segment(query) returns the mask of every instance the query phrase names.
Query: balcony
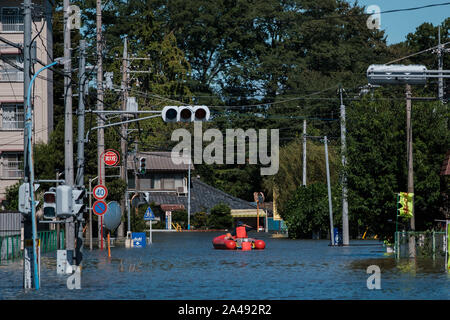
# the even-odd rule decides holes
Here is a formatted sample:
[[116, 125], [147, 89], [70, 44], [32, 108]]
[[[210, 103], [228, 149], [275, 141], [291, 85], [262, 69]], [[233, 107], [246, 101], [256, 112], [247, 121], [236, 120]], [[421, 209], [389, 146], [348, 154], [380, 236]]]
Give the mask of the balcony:
[[24, 30], [24, 26], [23, 15], [18, 15], [2, 14], [0, 20], [1, 22], [0, 27], [0, 31], [3, 32], [23, 32]]
[[23, 72], [16, 69], [0, 69], [0, 82], [22, 82], [24, 81]]
[[2, 172], [2, 178], [5, 179], [18, 179], [23, 178], [23, 169], [19, 169], [24, 167], [23, 166], [23, 161], [13, 161], [9, 160], [3, 163]]

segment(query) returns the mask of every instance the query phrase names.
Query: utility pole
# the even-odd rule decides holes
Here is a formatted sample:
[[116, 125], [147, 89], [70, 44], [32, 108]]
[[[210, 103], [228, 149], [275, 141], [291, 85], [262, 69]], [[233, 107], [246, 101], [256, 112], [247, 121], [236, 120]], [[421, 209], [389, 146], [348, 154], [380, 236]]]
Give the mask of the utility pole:
[[77, 112], [78, 120], [77, 155], [77, 169], [78, 171], [76, 177], [77, 177], [76, 182], [77, 187], [83, 187], [84, 183], [84, 141], [85, 119], [84, 90], [86, 76], [85, 73], [85, 54], [86, 44], [85, 40], [80, 40], [79, 47], [79, 69], [78, 74], [79, 80], [78, 87], [78, 108]]
[[[33, 269], [35, 269], [33, 255], [33, 247], [29, 245], [32, 240], [32, 224], [36, 222], [32, 220], [31, 214], [29, 211], [28, 214], [24, 215], [24, 248], [23, 279], [23, 285], [26, 290], [35, 286], [35, 282]], [[28, 97], [28, 88], [31, 81], [31, 76], [30, 72], [31, 66], [30, 48], [31, 44], [32, 22], [31, 11], [31, 0], [24, 0], [24, 48], [23, 52], [24, 56], [24, 102], [26, 102]], [[24, 182], [30, 182], [30, 166], [28, 153], [30, 149], [28, 144], [30, 131], [29, 133], [25, 128], [24, 133]]]
[[[103, 111], [103, 77], [102, 54], [103, 47], [102, 38], [102, 17], [101, 0], [96, 0], [96, 29], [97, 51], [97, 111]], [[97, 141], [98, 147], [97, 149], [98, 167], [99, 184], [104, 184], [105, 174], [105, 168], [101, 157], [104, 152], [104, 129], [101, 127], [105, 124], [101, 117], [98, 117], [98, 126], [100, 127], [97, 132]], [[102, 219], [99, 219], [99, 235], [98, 239], [100, 240], [104, 237], [100, 230], [102, 229], [100, 224]]]
[[[77, 112], [78, 118], [77, 157], [77, 173], [76, 186], [80, 188], [84, 188], [84, 140], [85, 118], [84, 92], [85, 78], [85, 54], [86, 44], [85, 40], [80, 40], [79, 45], [79, 66], [78, 70], [79, 76], [78, 99], [78, 108]], [[77, 267], [81, 264], [83, 253], [83, 213], [80, 213], [80, 215], [77, 219], [76, 234], [77, 234], [76, 245], [76, 253], [75, 255]]]
[[342, 177], [342, 223], [343, 241], [342, 243], [344, 246], [349, 245], [349, 235], [348, 212], [347, 187], [346, 161], [346, 113], [345, 106], [343, 102], [343, 90], [341, 86], [339, 89], [341, 106], [340, 104], [340, 113], [341, 135], [341, 154], [343, 170]]
[[306, 150], [307, 136], [306, 138], [307, 132], [307, 126], [306, 119], [304, 119], [303, 122], [303, 155], [302, 153], [303, 159], [302, 163], [303, 167], [303, 186], [306, 186], [306, 174], [307, 176], [306, 165], [307, 159]]
[[[412, 129], [411, 116], [412, 118], [411, 93], [411, 86], [408, 84], [406, 84], [406, 118], [407, 152], [407, 166], [408, 170], [407, 187], [407, 192], [413, 194], [414, 194], [414, 184], [413, 159], [413, 148]], [[415, 258], [416, 254], [415, 245], [415, 239], [414, 235], [409, 237], [409, 254], [410, 258]], [[412, 232], [416, 231], [415, 230], [415, 222], [414, 201], [413, 197], [413, 202], [412, 215], [410, 221], [410, 227]]]
[[[128, 125], [125, 123], [121, 125], [121, 152], [122, 156], [121, 173], [121, 178], [125, 181], [126, 185], [125, 198], [121, 201], [122, 215], [126, 214], [125, 213], [125, 209], [127, 205], [128, 197], [128, 186], [127, 163], [128, 152], [127, 131]], [[122, 66], [122, 90], [123, 96], [122, 107], [122, 111], [127, 111], [128, 89], [129, 79], [128, 64], [127, 41], [127, 36], [125, 36], [124, 43], [123, 55]], [[118, 236], [123, 238], [124, 226], [123, 221], [119, 227], [118, 232]], [[122, 121], [126, 119], [126, 115], [122, 115]]]
[[328, 190], [329, 213], [330, 219], [330, 235], [331, 245], [333, 246], [335, 245], [334, 232], [332, 205], [332, 199], [330, 179], [329, 162], [328, 157], [328, 153], [327, 136], [324, 136], [325, 155], [326, 165], [327, 186]]
[[[437, 51], [438, 57], [438, 70], [441, 71], [443, 70], [443, 57], [444, 49], [441, 43], [441, 37], [440, 33], [442, 27], [438, 26], [438, 47]], [[439, 76], [438, 81], [438, 96], [440, 101], [443, 102], [444, 94], [444, 87], [443, 78]], [[442, 73], [439, 73], [440, 76], [442, 76]]]

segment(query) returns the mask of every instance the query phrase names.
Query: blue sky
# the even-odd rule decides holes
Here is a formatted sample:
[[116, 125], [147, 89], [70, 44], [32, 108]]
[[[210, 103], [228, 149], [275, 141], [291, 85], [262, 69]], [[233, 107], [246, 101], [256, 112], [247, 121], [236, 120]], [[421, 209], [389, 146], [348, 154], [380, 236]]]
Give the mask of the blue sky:
[[[446, 18], [450, 17], [450, 5], [442, 6], [421, 9], [413, 11], [398, 12], [381, 14], [381, 29], [384, 30], [387, 36], [387, 43], [392, 44], [400, 42], [405, 40], [407, 34], [415, 31], [418, 26], [425, 22], [431, 23], [435, 26], [442, 23]], [[377, 5], [383, 11], [398, 9], [417, 7], [434, 4], [449, 2], [445, 0], [358, 0], [359, 5], [367, 7], [371, 5]], [[355, 3], [355, 0], [346, 0], [351, 4]]]

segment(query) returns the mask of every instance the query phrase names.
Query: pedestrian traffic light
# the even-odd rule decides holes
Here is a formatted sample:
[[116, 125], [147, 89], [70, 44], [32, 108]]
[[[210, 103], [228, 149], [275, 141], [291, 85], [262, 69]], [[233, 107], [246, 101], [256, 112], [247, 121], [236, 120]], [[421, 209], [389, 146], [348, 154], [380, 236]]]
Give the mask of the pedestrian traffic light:
[[[19, 192], [18, 207], [19, 211], [23, 214], [30, 214], [31, 212], [31, 208], [30, 204], [31, 200], [30, 189], [30, 184], [28, 183], [22, 183], [19, 187]], [[34, 187], [34, 191], [35, 191], [39, 188], [39, 184], [35, 184]], [[39, 202], [40, 201], [35, 201], [34, 203], [36, 208], [38, 206]]]
[[56, 189], [51, 187], [50, 191], [44, 193], [44, 207], [43, 212], [44, 218], [48, 219], [52, 219], [56, 217]]
[[72, 189], [72, 210], [74, 215], [78, 215], [78, 214], [83, 212], [85, 207], [83, 201], [85, 193], [85, 190], [83, 189]]
[[413, 215], [413, 198], [414, 194], [412, 193], [400, 192], [399, 195], [399, 204], [400, 206], [398, 210], [398, 215], [408, 218], [411, 218]]
[[208, 106], [167, 106], [163, 108], [161, 115], [164, 122], [183, 122], [204, 121], [208, 121], [210, 117], [210, 112]]
[[57, 217], [66, 218], [73, 216], [72, 205], [72, 189], [70, 186], [66, 185], [61, 185], [56, 188], [56, 213]]
[[140, 157], [139, 160], [139, 173], [144, 174], [145, 174], [146, 170], [146, 157]]
[[148, 203], [149, 205], [150, 201], [150, 193], [148, 192], [144, 192], [144, 198], [147, 204]]

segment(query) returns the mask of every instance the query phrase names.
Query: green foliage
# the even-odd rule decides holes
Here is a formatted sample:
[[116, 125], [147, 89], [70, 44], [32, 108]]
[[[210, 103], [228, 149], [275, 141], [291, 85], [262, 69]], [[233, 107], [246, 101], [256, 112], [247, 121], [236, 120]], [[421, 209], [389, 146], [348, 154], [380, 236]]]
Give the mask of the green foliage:
[[200, 212], [196, 212], [193, 217], [192, 222], [192, 226], [196, 229], [204, 229], [207, 227], [208, 217], [207, 213], [202, 211]]
[[18, 210], [18, 195], [19, 189], [21, 182], [17, 182], [17, 183], [10, 186], [6, 188], [6, 194], [5, 199], [6, 197], [6, 203], [4, 200], [3, 204], [5, 205], [5, 210], [16, 211]]
[[[367, 227], [371, 233], [384, 236], [392, 233], [395, 226], [386, 220], [395, 220], [396, 214], [396, 193], [407, 190], [406, 144], [405, 121], [405, 101], [387, 100], [381, 100], [377, 95], [373, 99], [367, 98], [360, 102], [354, 102], [348, 113], [348, 160], [349, 211], [351, 231], [355, 236]], [[447, 126], [448, 111], [439, 103], [413, 103], [413, 114], [412, 118], [415, 196], [415, 212], [416, 230], [423, 230], [429, 227], [440, 214], [439, 209], [443, 204], [443, 194], [446, 190], [441, 188], [439, 173], [443, 158], [450, 143], [450, 136]]]
[[[296, 139], [280, 149], [279, 170], [277, 174], [269, 177], [264, 180], [264, 185], [268, 195], [272, 195], [273, 191], [277, 189], [277, 207], [282, 212], [288, 200], [297, 190], [298, 186], [302, 185], [303, 179], [303, 139]], [[324, 144], [317, 142], [307, 141], [307, 185], [315, 183], [326, 183], [326, 166]], [[328, 146], [331, 184], [336, 183], [338, 179], [339, 161], [338, 154], [336, 154], [336, 147], [332, 146]]]
[[172, 212], [172, 221], [174, 224], [177, 223], [181, 226], [182, 229], [187, 229], [188, 223], [187, 211], [185, 210], [177, 210]]
[[230, 228], [232, 225], [232, 221], [231, 210], [229, 206], [223, 203], [219, 203], [212, 208], [210, 214], [208, 218], [208, 226], [213, 229], [221, 229]]
[[[322, 232], [322, 237], [326, 232], [329, 233], [330, 224], [327, 185], [323, 183], [314, 183], [305, 187], [303, 186], [298, 187], [296, 191], [290, 198], [287, 203], [285, 210], [281, 214], [282, 218], [286, 221], [290, 238], [311, 238], [313, 232]], [[333, 213], [334, 221], [339, 221], [339, 215], [335, 213], [339, 212], [339, 201], [340, 197], [337, 198], [338, 190], [332, 190], [332, 195]]]

